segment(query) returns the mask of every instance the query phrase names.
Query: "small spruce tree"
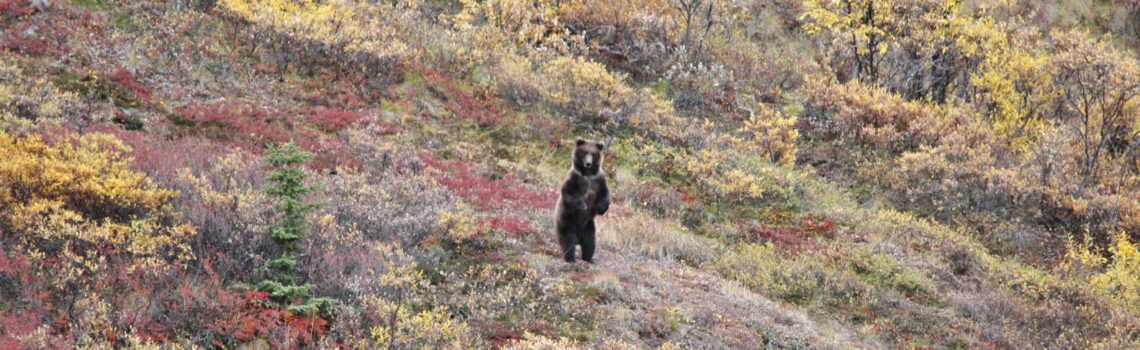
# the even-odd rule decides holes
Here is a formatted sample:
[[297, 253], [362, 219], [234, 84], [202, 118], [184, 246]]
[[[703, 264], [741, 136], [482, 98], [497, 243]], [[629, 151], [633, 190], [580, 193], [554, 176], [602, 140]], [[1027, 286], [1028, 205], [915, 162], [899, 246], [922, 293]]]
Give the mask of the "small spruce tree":
[[305, 197], [315, 189], [305, 183], [310, 175], [301, 166], [311, 158], [313, 154], [303, 151], [291, 143], [283, 146], [270, 147], [270, 152], [265, 159], [275, 169], [267, 178], [268, 184], [264, 192], [278, 200], [278, 209], [282, 218], [280, 224], [271, 230], [271, 238], [280, 247], [281, 255], [268, 261], [265, 266], [269, 277], [258, 284], [258, 289], [268, 292], [275, 300], [288, 304], [288, 309], [295, 313], [311, 315], [318, 311], [326, 311], [335, 300], [328, 298], [315, 298], [310, 295], [311, 284], [301, 283], [298, 274], [298, 257], [301, 241], [307, 233], [306, 226], [306, 216], [318, 205], [306, 202]]

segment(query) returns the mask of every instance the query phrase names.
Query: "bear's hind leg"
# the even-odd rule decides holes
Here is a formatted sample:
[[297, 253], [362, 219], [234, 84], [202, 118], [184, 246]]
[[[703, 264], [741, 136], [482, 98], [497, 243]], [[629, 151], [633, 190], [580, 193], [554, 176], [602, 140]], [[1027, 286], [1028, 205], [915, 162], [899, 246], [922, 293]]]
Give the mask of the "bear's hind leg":
[[587, 262], [593, 263], [593, 256], [595, 251], [596, 239], [596, 228], [594, 222], [591, 220], [580, 233], [581, 235], [578, 239], [582, 247], [582, 259]]
[[578, 242], [578, 238], [576, 232], [559, 232], [559, 244], [565, 261], [571, 263], [575, 262], [575, 252]]

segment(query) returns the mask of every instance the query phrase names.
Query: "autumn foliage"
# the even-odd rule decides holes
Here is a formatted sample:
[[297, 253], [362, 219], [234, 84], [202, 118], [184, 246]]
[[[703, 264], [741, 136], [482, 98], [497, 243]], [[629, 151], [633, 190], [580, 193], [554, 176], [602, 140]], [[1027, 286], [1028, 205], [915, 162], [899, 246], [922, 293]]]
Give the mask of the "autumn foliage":
[[[1140, 200], [1140, 2], [1053, 0], [582, 0], [339, 1], [283, 0], [76, 1], [0, 0], [0, 348], [543, 349], [832, 348], [1140, 349]], [[598, 264], [566, 264], [557, 259], [552, 214], [575, 137], [603, 140], [614, 205], [598, 222]]]

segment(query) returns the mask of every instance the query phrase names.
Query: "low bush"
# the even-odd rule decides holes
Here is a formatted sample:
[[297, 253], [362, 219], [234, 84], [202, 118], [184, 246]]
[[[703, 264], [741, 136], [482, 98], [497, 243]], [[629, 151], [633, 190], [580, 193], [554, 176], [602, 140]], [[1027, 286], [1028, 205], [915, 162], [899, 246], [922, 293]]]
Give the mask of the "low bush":
[[806, 304], [814, 302], [819, 294], [824, 292], [826, 269], [821, 260], [806, 257], [795, 259], [782, 256], [771, 244], [745, 244], [733, 248], [717, 259], [713, 264], [717, 271], [731, 279], [739, 281], [749, 287], [779, 299], [799, 304]]
[[744, 123], [741, 131], [750, 135], [753, 142], [761, 157], [766, 159], [770, 162], [786, 166], [794, 166], [796, 161], [799, 140], [800, 136], [799, 132], [795, 127], [797, 120], [796, 115], [789, 116], [764, 105], [759, 105], [758, 111], [752, 112], [748, 119]]
[[543, 85], [543, 95], [546, 101], [578, 121], [601, 124], [607, 122], [619, 123], [626, 121], [635, 110], [634, 90], [624, 84], [625, 76], [612, 74], [601, 64], [581, 58], [573, 58], [559, 57], [543, 64], [541, 74], [547, 78]]
[[319, 215], [331, 215], [341, 227], [362, 233], [365, 238], [371, 240], [395, 241], [413, 245], [430, 236], [442, 233], [437, 227], [438, 219], [443, 213], [454, 210], [454, 197], [438, 185], [426, 174], [391, 169], [383, 173], [387, 176], [375, 177], [361, 173], [351, 173], [322, 177], [323, 188], [318, 195], [323, 198], [339, 198], [328, 202], [325, 208], [320, 211]]
[[660, 259], [672, 259], [695, 266], [700, 266], [714, 259], [719, 252], [720, 243], [715, 240], [700, 236], [686, 228], [675, 225], [664, 224], [660, 221], [636, 214], [631, 213], [624, 215], [616, 215], [599, 222], [598, 232], [601, 240], [623, 247], [630, 247], [652, 257]]
[[[1061, 271], [1073, 277], [1083, 279], [1098, 293], [1102, 293], [1118, 304], [1135, 312], [1140, 304], [1140, 250], [1127, 234], [1118, 233], [1110, 243], [1106, 252], [1098, 250], [1086, 243], [1074, 243], [1071, 239], [1066, 256], [1060, 267]], [[1109, 258], [1102, 255], [1107, 252]]]
[[154, 286], [184, 278], [184, 265], [196, 258], [190, 244], [198, 232], [194, 227], [181, 222], [171, 205], [179, 192], [159, 188], [144, 174], [131, 169], [130, 148], [112, 136], [95, 133], [79, 136], [68, 135], [49, 143], [39, 136], [14, 136], [0, 131], [0, 152], [6, 155], [0, 163], [0, 233], [4, 246], [0, 253], [4, 261], [0, 269], [0, 283], [11, 302], [3, 313], [35, 315], [42, 323], [29, 334], [14, 335], [29, 338], [22, 344], [34, 347], [36, 337], [48, 344], [67, 346], [115, 342], [119, 335], [131, 333], [149, 339], [160, 339], [164, 336], [152, 318], [157, 310], [138, 307], [134, 300], [161, 298], [162, 291]]
[[200, 135], [219, 140], [235, 141], [248, 147], [263, 148], [271, 144], [275, 144], [290, 141], [290, 129], [294, 126], [291, 120], [279, 114], [256, 107], [244, 105], [219, 103], [206, 105], [193, 104], [175, 109], [172, 119], [175, 125], [185, 126], [187, 133]]
[[430, 158], [423, 158], [424, 163], [439, 183], [476, 208], [483, 210], [495, 210], [512, 208], [517, 209], [525, 208], [535, 210], [552, 210], [557, 201], [552, 189], [542, 190], [520, 183], [519, 179], [510, 174], [498, 176], [492, 179], [491, 174], [481, 174], [480, 168], [468, 162], [441, 160]]
[[67, 118], [71, 118], [77, 110], [80, 97], [75, 93], [59, 89], [48, 79], [44, 77], [34, 78], [27, 76], [26, 72], [18, 66], [11, 63], [9, 54], [0, 52], [0, 129], [12, 132], [26, 131], [37, 125], [58, 125]]

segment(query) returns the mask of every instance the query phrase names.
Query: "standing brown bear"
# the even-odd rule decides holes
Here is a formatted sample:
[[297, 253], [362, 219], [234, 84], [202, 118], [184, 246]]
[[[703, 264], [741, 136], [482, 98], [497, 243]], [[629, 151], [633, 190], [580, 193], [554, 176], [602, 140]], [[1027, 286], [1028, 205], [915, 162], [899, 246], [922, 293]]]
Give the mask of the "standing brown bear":
[[610, 199], [604, 171], [601, 170], [603, 158], [602, 151], [605, 147], [604, 143], [578, 139], [572, 158], [572, 166], [561, 189], [559, 202], [556, 209], [556, 228], [559, 242], [565, 261], [573, 263], [575, 259], [575, 249], [577, 245], [582, 245], [582, 260], [592, 263], [596, 245], [596, 229], [594, 221], [595, 216], [604, 214], [609, 209]]

